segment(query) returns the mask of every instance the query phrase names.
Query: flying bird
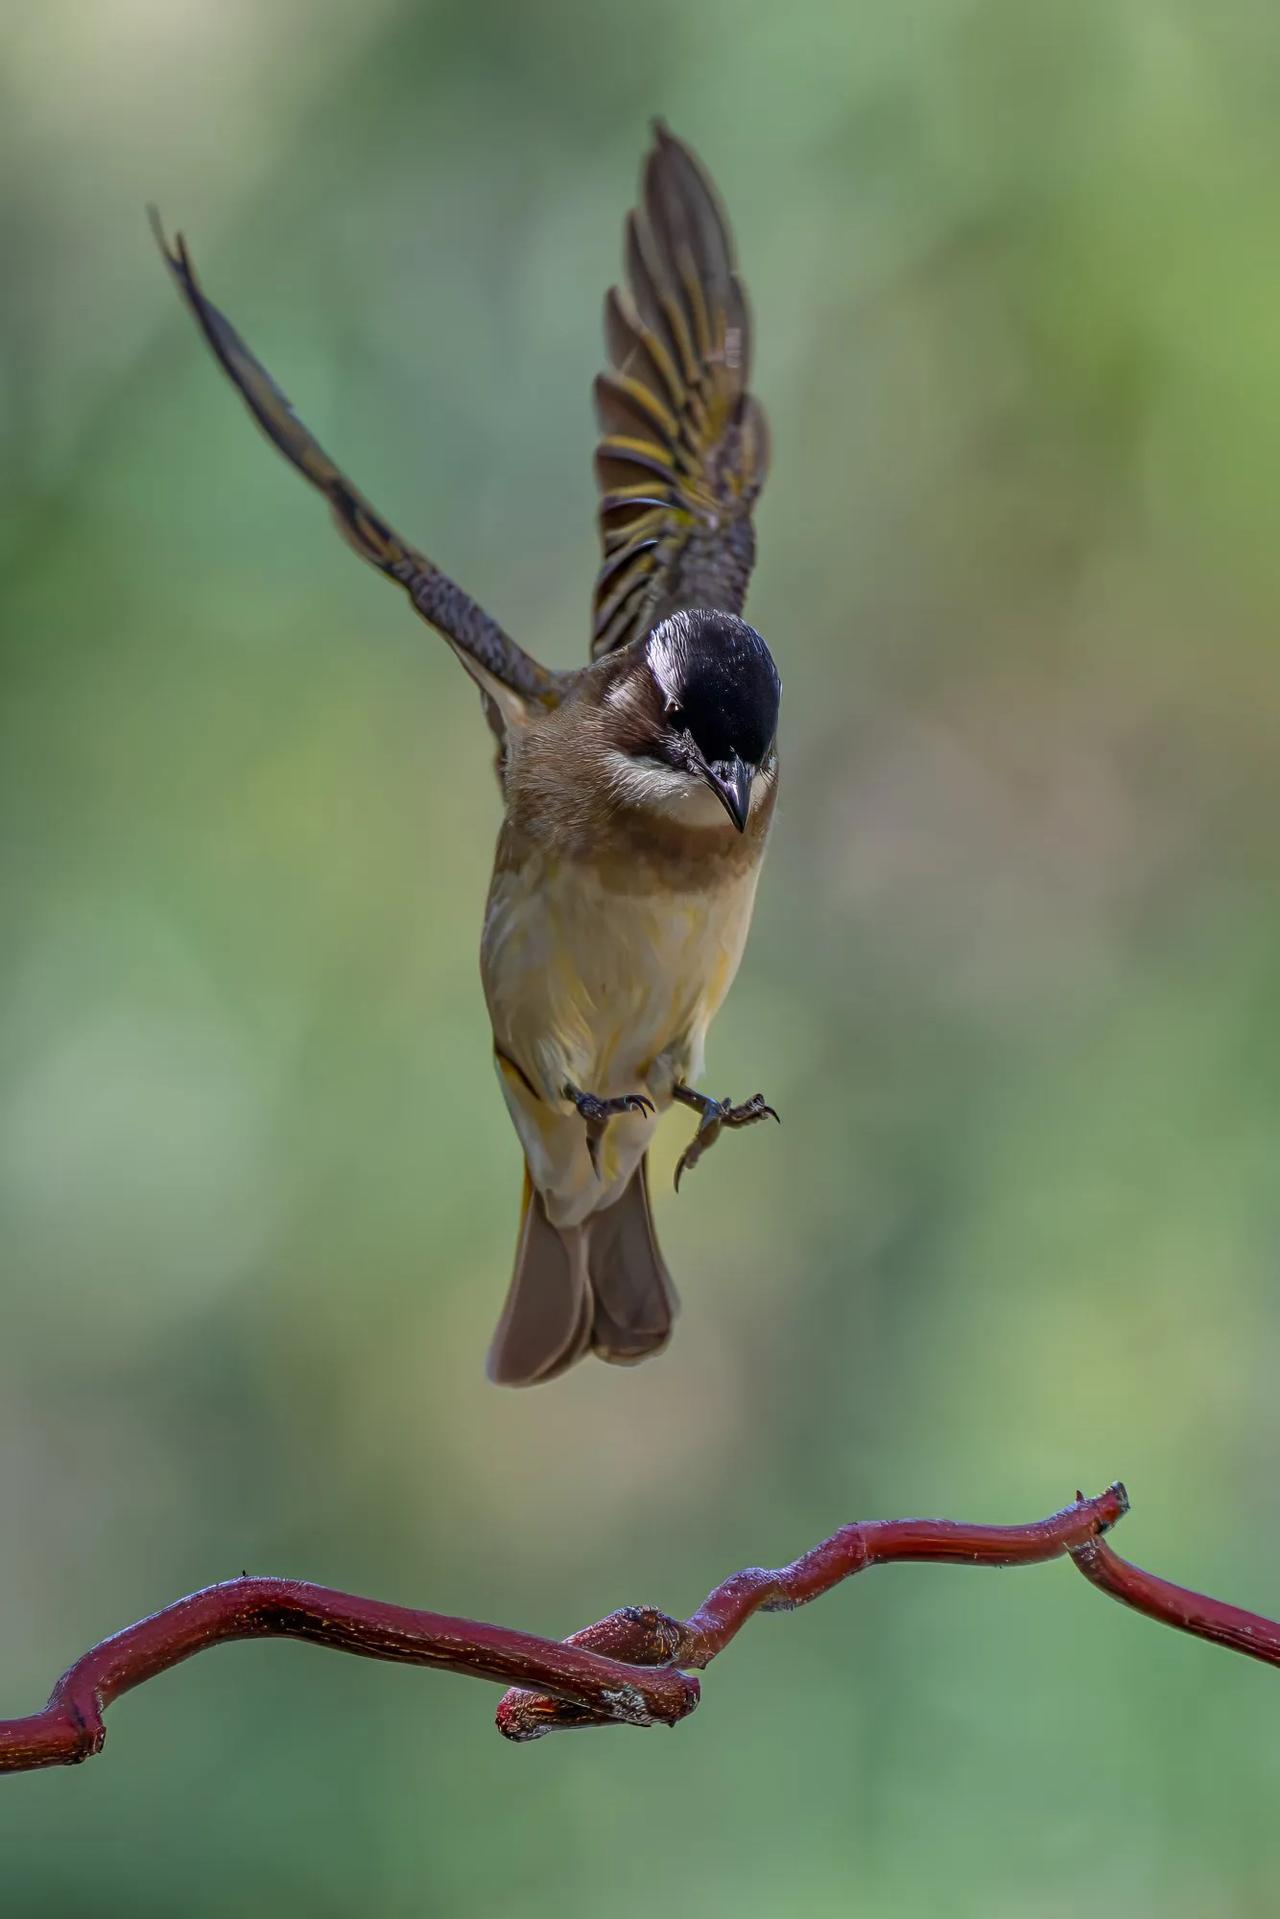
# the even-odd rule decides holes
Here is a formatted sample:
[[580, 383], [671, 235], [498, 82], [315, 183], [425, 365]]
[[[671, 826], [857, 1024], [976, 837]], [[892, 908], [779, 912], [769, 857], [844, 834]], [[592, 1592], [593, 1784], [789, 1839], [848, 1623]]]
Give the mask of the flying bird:
[[481, 968], [498, 1076], [526, 1161], [514, 1274], [487, 1360], [491, 1379], [512, 1386], [552, 1379], [590, 1350], [611, 1363], [637, 1362], [666, 1346], [679, 1303], [652, 1226], [646, 1158], [658, 1115], [677, 1101], [698, 1114], [697, 1128], [676, 1169], [676, 1183], [720, 1134], [777, 1115], [759, 1094], [738, 1104], [699, 1091], [708, 1027], [737, 974], [776, 798], [780, 680], [766, 641], [740, 617], [756, 549], [751, 516], [768, 465], [765, 416], [749, 389], [752, 329], [727, 223], [712, 185], [692, 152], [659, 122], [643, 167], [640, 203], [625, 221], [625, 293], [614, 287], [604, 301], [608, 369], [595, 380], [601, 564], [594, 584], [590, 662], [573, 671], [549, 671], [381, 516], [320, 447], [227, 319], [205, 297], [181, 235], [170, 246], [154, 213], [152, 223], [172, 276], [216, 357], [266, 436], [327, 499], [340, 532], [360, 556], [399, 584], [476, 680], [495, 741], [504, 810], [482, 935]]

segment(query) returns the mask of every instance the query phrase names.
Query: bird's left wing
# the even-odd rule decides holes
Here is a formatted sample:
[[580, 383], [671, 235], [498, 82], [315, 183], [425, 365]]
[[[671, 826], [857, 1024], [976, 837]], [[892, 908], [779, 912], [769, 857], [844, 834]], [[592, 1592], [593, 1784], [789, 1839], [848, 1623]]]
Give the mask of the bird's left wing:
[[481, 688], [495, 732], [527, 706], [554, 707], [561, 695], [562, 678], [541, 666], [472, 599], [427, 558], [402, 539], [340, 471], [296, 415], [284, 394], [221, 312], [204, 296], [181, 234], [169, 246], [154, 210], [151, 217], [156, 239], [178, 287], [213, 352], [265, 435], [304, 477], [328, 499], [338, 529], [356, 553], [405, 588], [416, 611], [443, 635]]

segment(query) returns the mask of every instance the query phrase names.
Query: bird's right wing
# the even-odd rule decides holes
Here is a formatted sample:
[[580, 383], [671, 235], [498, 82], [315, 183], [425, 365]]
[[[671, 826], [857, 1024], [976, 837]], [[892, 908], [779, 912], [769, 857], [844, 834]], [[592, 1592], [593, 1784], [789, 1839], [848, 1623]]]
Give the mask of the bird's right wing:
[[305, 478], [327, 498], [339, 530], [355, 552], [404, 588], [417, 612], [444, 636], [481, 688], [492, 724], [500, 717], [507, 723], [529, 706], [554, 707], [561, 695], [561, 679], [534, 660], [474, 601], [428, 559], [402, 539], [340, 471], [295, 414], [286, 397], [222, 313], [204, 296], [181, 234], [171, 248], [154, 213], [152, 221], [157, 241], [178, 287], [213, 352], [264, 434]]
[[614, 287], [605, 304], [606, 343], [615, 371], [596, 380], [595, 399], [602, 434], [596, 455], [603, 562], [594, 587], [592, 656], [625, 646], [678, 609], [700, 606], [740, 614], [754, 557], [752, 508], [765, 478], [768, 453], [764, 414], [750, 390], [750, 322], [729, 229], [712, 186], [690, 150], [659, 122], [644, 170], [642, 204], [627, 220], [625, 262], [630, 301]]

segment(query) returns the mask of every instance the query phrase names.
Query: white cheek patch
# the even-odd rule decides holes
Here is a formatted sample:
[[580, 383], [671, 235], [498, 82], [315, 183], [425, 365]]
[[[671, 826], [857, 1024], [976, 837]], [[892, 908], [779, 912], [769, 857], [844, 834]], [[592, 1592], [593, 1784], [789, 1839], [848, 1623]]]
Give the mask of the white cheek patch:
[[[693, 827], [727, 826], [731, 824], [722, 802], [702, 778], [645, 756], [630, 756], [613, 748], [606, 757], [613, 792], [620, 803], [673, 819]], [[753, 814], [763, 798], [768, 782], [759, 777], [753, 787], [751, 809]]]
[[628, 755], [613, 748], [607, 755], [608, 771], [614, 795], [621, 804], [685, 821], [691, 825], [711, 824], [726, 817], [720, 803], [702, 779], [649, 757]]
[[731, 824], [722, 803], [714, 792], [702, 780], [687, 780], [678, 797], [659, 803], [656, 811], [695, 827], [727, 826]]

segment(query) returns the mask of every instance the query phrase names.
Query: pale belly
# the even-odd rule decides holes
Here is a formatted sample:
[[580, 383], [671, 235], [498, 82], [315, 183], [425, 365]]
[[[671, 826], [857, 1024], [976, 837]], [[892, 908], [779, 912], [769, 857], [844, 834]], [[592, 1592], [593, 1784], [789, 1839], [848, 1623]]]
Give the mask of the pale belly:
[[670, 1104], [674, 1083], [701, 1075], [706, 1032], [736, 973], [747, 934], [759, 868], [697, 893], [615, 891], [603, 883], [594, 866], [538, 854], [515, 870], [496, 874], [488, 906], [482, 950], [482, 975], [494, 1029], [501, 1083], [534, 1180], [555, 1223], [570, 1226], [618, 1196], [650, 1142], [655, 1118], [631, 1113], [609, 1121], [603, 1144], [601, 1178], [596, 1177], [587, 1155], [583, 1122], [563, 1094], [566, 1083], [603, 1097], [644, 1093], [660, 1111]]

